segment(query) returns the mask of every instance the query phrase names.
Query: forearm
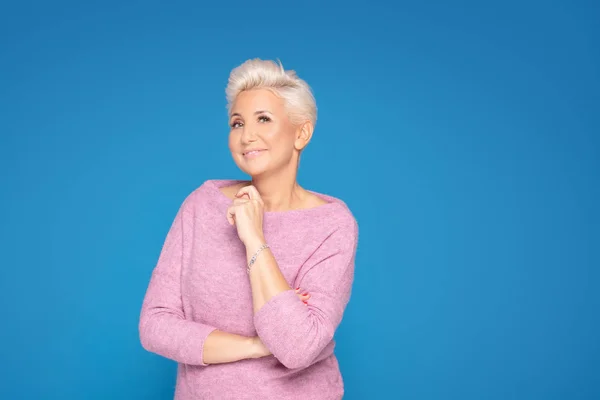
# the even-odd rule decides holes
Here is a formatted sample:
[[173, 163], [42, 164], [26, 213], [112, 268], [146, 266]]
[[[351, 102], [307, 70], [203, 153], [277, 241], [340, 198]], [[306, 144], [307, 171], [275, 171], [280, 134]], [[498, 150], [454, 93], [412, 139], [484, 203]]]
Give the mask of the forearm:
[[[141, 315], [139, 326], [139, 332], [141, 343], [144, 349], [180, 363], [195, 365], [203, 365], [202, 361], [203, 357], [202, 351], [206, 337], [216, 328], [211, 326], [185, 319], [175, 308], [168, 309], [169, 300], [157, 302], [153, 294], [146, 298]], [[159, 288], [151, 285], [150, 294]]]
[[[335, 331], [341, 320], [345, 308], [350, 296], [353, 277], [355, 236], [349, 236], [346, 230], [338, 230], [336, 235], [330, 235], [327, 242], [319, 247], [313, 258], [304, 264], [302, 274], [296, 281], [304, 288], [311, 291], [311, 303], [307, 306], [300, 300], [281, 272], [272, 252], [264, 250], [260, 253], [250, 271], [250, 278], [254, 299], [254, 324], [259, 337], [278, 360], [288, 368], [302, 368], [311, 365], [333, 349], [325, 349], [332, 341]], [[246, 248], [249, 259], [262, 244], [256, 241]]]
[[[263, 249], [250, 269], [250, 279], [253, 301], [254, 314], [270, 299], [274, 296], [284, 291], [292, 289], [281, 272], [275, 258], [269, 249]], [[249, 262], [252, 257], [260, 246], [265, 243], [264, 240], [258, 239], [246, 245], [247, 261]]]
[[203, 360], [205, 364], [216, 364], [233, 362], [245, 359], [257, 358], [268, 355], [269, 353], [257, 337], [248, 337], [218, 330], [214, 330], [207, 337], [204, 343]]
[[[265, 249], [259, 254], [250, 270], [250, 278], [253, 296], [255, 326], [261, 339], [280, 362], [288, 368], [300, 368], [305, 367], [317, 361], [320, 351], [325, 344], [330, 341], [329, 329], [321, 328], [321, 324], [317, 323], [310, 310], [302, 303], [289, 285], [281, 272], [274, 256], [269, 250]], [[262, 243], [258, 240], [252, 244], [247, 246], [247, 257], [249, 261]], [[321, 355], [326, 356], [331, 354], [332, 349]]]

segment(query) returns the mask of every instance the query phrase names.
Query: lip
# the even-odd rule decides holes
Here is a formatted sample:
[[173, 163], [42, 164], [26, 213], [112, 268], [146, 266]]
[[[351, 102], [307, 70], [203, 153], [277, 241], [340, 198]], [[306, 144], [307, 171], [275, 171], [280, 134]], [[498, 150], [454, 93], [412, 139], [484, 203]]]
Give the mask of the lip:
[[[248, 150], [242, 153], [244, 157], [250, 157], [255, 156], [261, 153], [267, 149], [250, 149], [252, 150]], [[249, 153], [253, 153], [254, 154], [249, 154]]]

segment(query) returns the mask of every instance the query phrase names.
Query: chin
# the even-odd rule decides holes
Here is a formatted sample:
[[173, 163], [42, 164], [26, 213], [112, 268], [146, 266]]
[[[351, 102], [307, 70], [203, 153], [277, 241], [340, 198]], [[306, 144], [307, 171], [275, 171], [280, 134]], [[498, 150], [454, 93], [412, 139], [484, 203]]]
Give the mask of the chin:
[[249, 163], [245, 160], [241, 160], [236, 163], [239, 169], [245, 173], [251, 176], [259, 176], [263, 175], [271, 170], [268, 165], [265, 165], [265, 163]]
[[242, 171], [253, 178], [256, 178], [267, 175], [269, 171], [260, 169], [250, 168], [252, 169], [242, 169]]
[[243, 162], [241, 163], [236, 163], [239, 169], [246, 174], [252, 176], [258, 176], [262, 175], [269, 170], [266, 168], [258, 166], [250, 166]]

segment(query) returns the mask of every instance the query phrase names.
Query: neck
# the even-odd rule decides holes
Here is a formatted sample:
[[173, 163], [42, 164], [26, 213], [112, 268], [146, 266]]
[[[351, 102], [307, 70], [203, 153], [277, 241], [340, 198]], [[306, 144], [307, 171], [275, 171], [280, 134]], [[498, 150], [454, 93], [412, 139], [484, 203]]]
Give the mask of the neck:
[[296, 179], [296, 171], [284, 171], [267, 176], [258, 176], [252, 177], [252, 185], [255, 186], [263, 199], [265, 211], [285, 211], [293, 209], [301, 203], [302, 189]]

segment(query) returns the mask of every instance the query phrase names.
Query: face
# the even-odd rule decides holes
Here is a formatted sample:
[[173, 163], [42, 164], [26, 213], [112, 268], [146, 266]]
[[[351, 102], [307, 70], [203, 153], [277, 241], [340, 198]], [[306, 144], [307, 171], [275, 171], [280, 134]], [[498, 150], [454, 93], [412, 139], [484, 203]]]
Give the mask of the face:
[[312, 127], [309, 122], [299, 125], [295, 125], [290, 121], [283, 100], [267, 89], [257, 89], [242, 92], [238, 95], [232, 107], [229, 121], [230, 127], [229, 146], [233, 159], [240, 169], [249, 175], [255, 177], [290, 168], [297, 168], [297, 161], [300, 151], [306, 146], [312, 132]]

